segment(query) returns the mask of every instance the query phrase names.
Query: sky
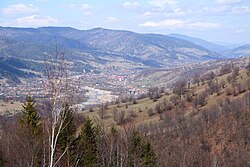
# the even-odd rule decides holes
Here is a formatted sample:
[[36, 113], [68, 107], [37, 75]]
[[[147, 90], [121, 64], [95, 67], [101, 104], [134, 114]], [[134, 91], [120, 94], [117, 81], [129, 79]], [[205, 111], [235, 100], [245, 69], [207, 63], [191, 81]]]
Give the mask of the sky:
[[166, 35], [172, 33], [177, 33], [200, 38], [213, 42], [239, 43], [243, 44], [250, 43], [250, 0], [137, 0], [133, 1], [121, 0], [0, 0], [0, 26], [9, 27], [31, 27], [58, 26], [71, 27], [83, 30], [99, 27], [111, 29], [127, 30], [142, 33], [154, 33]]

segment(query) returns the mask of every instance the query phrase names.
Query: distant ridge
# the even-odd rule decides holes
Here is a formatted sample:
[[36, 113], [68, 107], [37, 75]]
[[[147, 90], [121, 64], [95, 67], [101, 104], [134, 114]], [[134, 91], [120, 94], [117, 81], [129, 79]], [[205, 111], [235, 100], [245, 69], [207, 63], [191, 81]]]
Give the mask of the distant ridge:
[[[157, 34], [142, 34], [124, 30], [113, 30], [101, 28], [97, 28], [86, 30], [80, 30], [69, 27], [50, 27], [30, 28], [0, 27], [0, 57], [4, 58], [8, 57], [16, 58], [21, 61], [25, 60], [29, 60], [29, 66], [42, 68], [42, 62], [47, 59], [45, 57], [53, 52], [53, 46], [57, 43], [60, 48], [66, 51], [66, 58], [72, 62], [71, 70], [75, 72], [100, 72], [102, 69], [111, 64], [116, 67], [129, 69], [162, 68], [174, 67], [183, 64], [200, 62], [210, 60], [215, 60], [222, 59], [221, 55], [214, 51], [187, 40], [165, 35]], [[32, 68], [36, 71], [40, 69], [37, 68]], [[25, 77], [30, 75], [20, 75]], [[4, 75], [0, 73], [0, 77]]]
[[186, 40], [191, 42], [197, 45], [199, 45], [207, 49], [215, 52], [220, 53], [224, 52], [228, 50], [229, 49], [225, 47], [221, 45], [220, 45], [210, 42], [207, 41], [199, 38], [196, 38], [184, 35], [178, 34], [169, 34], [169, 36], [177, 38]]

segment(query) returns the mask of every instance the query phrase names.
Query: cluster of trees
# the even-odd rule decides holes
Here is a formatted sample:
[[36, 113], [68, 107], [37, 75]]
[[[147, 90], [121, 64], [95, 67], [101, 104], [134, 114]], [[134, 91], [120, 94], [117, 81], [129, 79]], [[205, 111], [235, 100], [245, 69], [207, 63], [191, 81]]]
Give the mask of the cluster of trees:
[[196, 115], [190, 114], [187, 116], [184, 110], [176, 108], [174, 112], [170, 111], [164, 112], [166, 117], [162, 117], [162, 121], [160, 122], [147, 125], [145, 124], [139, 127], [140, 131], [146, 134], [148, 134], [151, 141], [157, 151], [156, 153], [158, 166], [185, 166], [189, 167], [198, 166], [221, 166], [225, 167], [246, 166], [250, 165], [249, 157], [250, 153], [249, 151], [250, 147], [249, 143], [250, 139], [250, 126], [249, 122], [250, 116], [249, 112], [250, 100], [250, 92], [247, 92], [242, 96], [232, 99], [227, 98], [209, 107], [202, 108], [199, 112], [193, 111]]
[[[201, 76], [196, 76], [192, 86], [190, 78], [179, 80], [173, 86], [173, 94], [169, 99], [157, 100], [164, 94], [164, 89], [154, 88], [149, 89], [148, 97], [156, 104], [154, 108], [145, 108], [149, 116], [159, 114], [161, 120], [134, 127], [129, 123], [138, 115], [132, 109], [128, 109], [128, 104], [138, 103], [132, 96], [120, 99], [116, 103], [125, 102], [127, 111], [119, 110], [119, 106], [113, 110], [113, 118], [117, 125], [109, 128], [105, 127], [101, 120], [107, 117], [108, 104], [100, 104], [97, 112], [101, 119], [99, 123], [75, 113], [68, 104], [73, 104], [68, 101], [73, 93], [68, 84], [63, 61], [59, 61], [60, 65], [47, 66], [48, 86], [48, 91], [50, 95], [50, 102], [39, 108], [31, 97], [27, 97], [22, 113], [18, 116], [8, 117], [0, 117], [0, 166], [47, 166], [51, 167], [60, 166], [82, 166], [91, 167], [97, 166], [118, 167], [123, 166], [127, 167], [180, 166], [184, 167], [221, 166], [225, 167], [244, 166], [250, 166], [249, 155], [250, 127], [249, 121], [250, 117], [250, 92], [250, 79], [242, 79], [238, 83], [239, 73], [239, 68], [231, 64], [223, 66], [217, 74], [211, 71]], [[214, 94], [220, 95], [223, 90], [228, 96], [217, 101], [214, 105], [206, 106], [207, 100]], [[191, 87], [197, 84], [199, 88], [202, 81], [203, 90], [195, 92]], [[249, 76], [250, 64], [246, 68]], [[226, 75], [222, 80], [216, 77]], [[229, 97], [232, 93], [234, 96]]]
[[[156, 166], [156, 156], [149, 141], [144, 138], [140, 133], [130, 126], [120, 130], [113, 127], [109, 130], [105, 129], [103, 125], [95, 123], [95, 125], [91, 119], [77, 116], [70, 107], [71, 106], [64, 104], [62, 110], [58, 118], [64, 122], [59, 121], [55, 126], [55, 130], [61, 129], [59, 134], [55, 136], [57, 142], [54, 149], [53, 166], [84, 166], [88, 167], [95, 166], [111, 167], [116, 166], [143, 166], [151, 167]], [[1, 131], [2, 129], [0, 144], [0, 162], [1, 166], [51, 166], [51, 150], [50, 133], [51, 125], [49, 120], [52, 117], [47, 117], [43, 115], [39, 115], [34, 99], [27, 97], [27, 100], [23, 107], [22, 113], [15, 118], [10, 119], [2, 117], [1, 124]], [[77, 120], [82, 119], [84, 120], [77, 121]]]
[[161, 89], [157, 87], [151, 87], [153, 88], [149, 88], [148, 93], [148, 97], [155, 102], [156, 100], [157, 102], [157, 98], [158, 100], [161, 96], [163, 92], [164, 94], [164, 88], [161, 88]]

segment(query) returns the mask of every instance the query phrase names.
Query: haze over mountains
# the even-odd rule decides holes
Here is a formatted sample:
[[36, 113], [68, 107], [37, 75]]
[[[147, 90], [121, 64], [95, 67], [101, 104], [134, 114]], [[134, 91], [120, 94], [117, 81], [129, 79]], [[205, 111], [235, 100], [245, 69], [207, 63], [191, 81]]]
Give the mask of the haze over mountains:
[[230, 58], [234, 57], [249, 56], [250, 52], [250, 46], [248, 45], [231, 50], [225, 47], [211, 43], [201, 39], [186, 36], [178, 34], [163, 35], [159, 34], [141, 34], [129, 31], [113, 30], [98, 28], [87, 30], [80, 30], [68, 27], [52, 27], [30, 28], [18, 28], [0, 27], [0, 76], [4, 78], [8, 77], [17, 80], [18, 77], [34, 76], [33, 71], [41, 72], [41, 67], [43, 62], [49, 54], [53, 54], [56, 42], [60, 49], [65, 50], [68, 60], [72, 62], [72, 71], [82, 72], [83, 70], [86, 71], [98, 72], [106, 66], [117, 66], [121, 68], [135, 69], [142, 68], [163, 68], [172, 67], [186, 63], [191, 63], [209, 60], [216, 60], [229, 57]]
[[216, 52], [221, 53], [227, 50], [228, 50], [228, 48], [224, 46], [215, 44], [202, 39], [191, 37], [185, 35], [179, 34], [170, 34], [167, 36], [169, 36], [185, 40], [189, 41], [197, 45], [199, 45], [209, 50], [215, 51]]

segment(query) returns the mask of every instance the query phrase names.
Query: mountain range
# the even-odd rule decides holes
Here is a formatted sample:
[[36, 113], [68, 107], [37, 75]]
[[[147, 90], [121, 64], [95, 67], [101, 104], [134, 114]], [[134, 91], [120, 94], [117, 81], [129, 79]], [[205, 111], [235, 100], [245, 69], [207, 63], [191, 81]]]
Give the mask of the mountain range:
[[[0, 27], [0, 61], [1, 65], [0, 72], [0, 77], [4, 77], [8, 76], [8, 71], [15, 76], [15, 71], [25, 69], [24, 66], [18, 66], [17, 64], [26, 64], [27, 68], [40, 72], [42, 67], [42, 63], [47, 60], [49, 54], [53, 53], [58, 45], [60, 49], [65, 51], [67, 59], [72, 62], [72, 71], [81, 72], [84, 70], [88, 72], [93, 71], [97, 72], [108, 66], [117, 66], [121, 68], [133, 69], [144, 68], [161, 68], [172, 67], [186, 63], [191, 63], [212, 60], [216, 60], [230, 57], [249, 56], [249, 45], [230, 50], [222, 46], [211, 43], [201, 39], [186, 36], [178, 34], [163, 35], [159, 34], [142, 34], [129, 31], [117, 30], [112, 30], [100, 28], [96, 28], [88, 30], [80, 30], [69, 27], [52, 27], [28, 28]], [[15, 59], [16, 64], [11, 65], [4, 63], [10, 59]], [[20, 76], [31, 76], [26, 71], [26, 73]], [[16, 71], [16, 74], [21, 73]], [[11, 68], [13, 70], [7, 70]]]
[[222, 53], [228, 50], [228, 48], [224, 46], [209, 42], [205, 40], [198, 38], [190, 37], [185, 35], [179, 34], [171, 34], [167, 35], [169, 36], [185, 40], [189, 41], [197, 45], [199, 45], [209, 50], [210, 50], [214, 51], [218, 53]]

